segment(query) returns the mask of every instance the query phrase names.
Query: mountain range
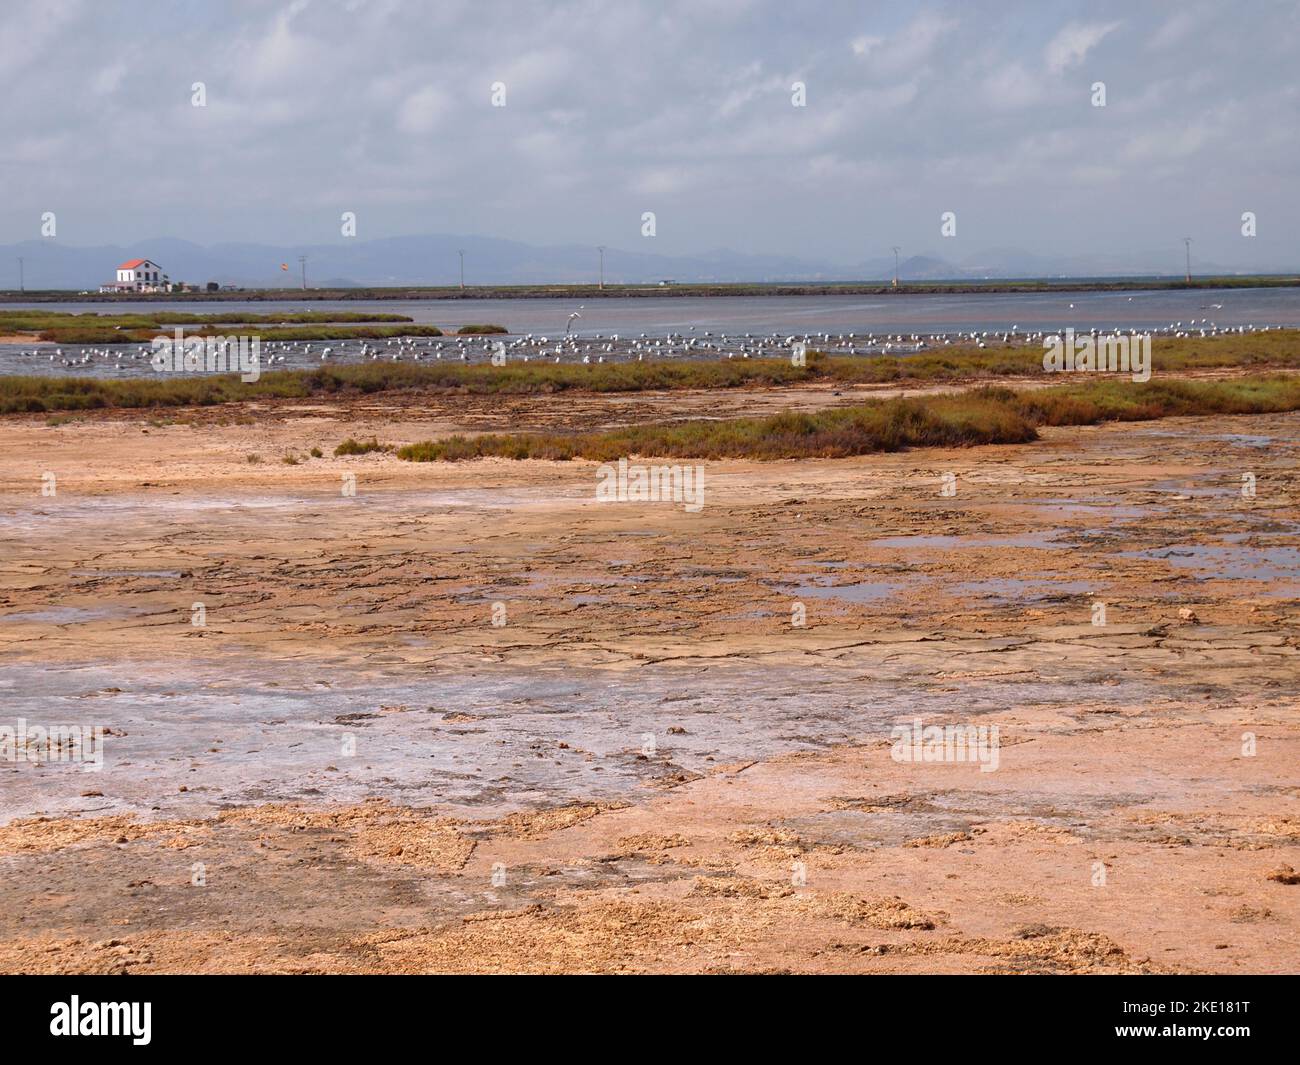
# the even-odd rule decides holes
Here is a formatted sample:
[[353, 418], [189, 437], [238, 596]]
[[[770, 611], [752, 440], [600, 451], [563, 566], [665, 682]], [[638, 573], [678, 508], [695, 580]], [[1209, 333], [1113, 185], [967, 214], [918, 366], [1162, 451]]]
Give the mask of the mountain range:
[[[305, 256], [309, 287], [453, 285], [459, 282], [459, 250], [465, 250], [465, 284], [554, 284], [595, 282], [600, 271], [597, 248], [578, 245], [537, 246], [515, 241], [476, 236], [441, 234], [350, 241], [297, 247], [231, 242], [206, 246], [170, 237], [122, 245], [74, 247], [50, 238], [0, 246], [0, 288], [17, 288], [21, 256], [25, 289], [93, 290], [113, 278], [117, 264], [137, 256], [152, 259], [175, 281], [245, 287], [297, 287], [301, 282], [299, 256]], [[821, 262], [792, 256], [719, 250], [695, 255], [666, 255], [608, 247], [605, 253], [605, 280], [609, 283], [651, 283], [666, 279], [692, 283], [882, 281], [893, 277], [896, 262], [891, 254], [852, 263]], [[1176, 276], [1183, 271], [1182, 247], [1166, 250], [1097, 256], [1041, 256], [1011, 248], [990, 250], [958, 262], [930, 255], [914, 255], [901, 259], [898, 272], [903, 280], [965, 280], [1013, 278]], [[1260, 264], [1249, 270], [1194, 260], [1193, 272], [1200, 275], [1287, 272], [1294, 264]]]

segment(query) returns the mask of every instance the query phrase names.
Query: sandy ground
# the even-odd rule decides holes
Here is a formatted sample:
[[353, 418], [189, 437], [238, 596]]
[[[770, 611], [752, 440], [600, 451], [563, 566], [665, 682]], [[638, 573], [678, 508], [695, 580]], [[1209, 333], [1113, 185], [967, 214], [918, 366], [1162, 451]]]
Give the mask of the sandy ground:
[[[855, 395], [825, 388], [620, 397], [369, 399], [344, 405], [280, 404], [144, 415], [0, 418], [0, 721], [104, 726], [103, 771], [65, 763], [0, 763], [0, 970], [34, 972], [792, 971], [797, 972], [1282, 972], [1300, 962], [1300, 785], [1298, 415], [1196, 419], [1048, 431], [1038, 444], [799, 462], [707, 462], [706, 505], [595, 502], [592, 463], [408, 464], [386, 454], [332, 458], [345, 436], [400, 444], [460, 429], [585, 427], [851, 402]], [[914, 721], [999, 727], [999, 767], [892, 759], [890, 728]]]

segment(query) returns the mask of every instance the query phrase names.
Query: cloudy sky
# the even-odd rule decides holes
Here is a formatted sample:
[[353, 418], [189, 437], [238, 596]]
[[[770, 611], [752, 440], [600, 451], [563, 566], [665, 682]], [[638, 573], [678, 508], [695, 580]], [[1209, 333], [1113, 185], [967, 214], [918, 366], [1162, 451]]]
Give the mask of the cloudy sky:
[[[340, 213], [355, 211], [359, 238], [462, 232], [546, 244], [585, 243], [677, 254], [727, 248], [849, 262], [888, 253], [890, 245], [959, 261], [999, 247], [1056, 255], [1170, 248], [1175, 268], [1187, 234], [1199, 255], [1244, 268], [1300, 264], [1300, 6], [1292, 0], [894, 3], [737, 0], [628, 0], [496, 3], [491, 0], [295, 0], [291, 3], [9, 0], [0, 9], [1, 242], [38, 238], [42, 212], [56, 212], [59, 240], [79, 246], [168, 236], [194, 240], [317, 244], [340, 240]], [[654, 247], [640, 232], [643, 211], [656, 212]], [[1241, 236], [1241, 212], [1256, 212], [1258, 237]], [[956, 213], [957, 236], [940, 236], [942, 212]], [[806, 107], [792, 105], [794, 82], [806, 84]], [[207, 106], [193, 107], [194, 82], [204, 82]], [[505, 107], [492, 106], [495, 82], [505, 85]], [[1104, 82], [1106, 106], [1094, 106], [1094, 82]]]

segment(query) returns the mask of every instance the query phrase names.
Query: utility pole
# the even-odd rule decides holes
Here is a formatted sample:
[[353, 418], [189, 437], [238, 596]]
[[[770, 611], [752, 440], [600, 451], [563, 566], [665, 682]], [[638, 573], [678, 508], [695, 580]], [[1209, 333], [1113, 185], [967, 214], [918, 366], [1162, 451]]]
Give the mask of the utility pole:
[[303, 291], [307, 290], [306, 269], [307, 256], [299, 256], [298, 259], [301, 269], [301, 281]]
[[19, 272], [20, 278], [20, 293], [25, 292], [24, 283], [24, 261], [23, 257], [18, 257]]
[[599, 288], [603, 290], [604, 286], [603, 265], [603, 261], [605, 249], [605, 246], [598, 246], [598, 250], [600, 254], [600, 273]]
[[897, 288], [899, 284], [899, 254], [901, 250], [899, 246], [892, 246], [892, 249], [895, 255], [896, 265], [893, 283], [893, 287]]
[[458, 251], [460, 262], [460, 288], [463, 292], [465, 288], [464, 275], [464, 250], [462, 249]]
[[1185, 244], [1186, 256], [1186, 275], [1185, 279], [1187, 283], [1191, 283], [1190, 264], [1190, 245], [1193, 238], [1187, 237], [1183, 238]]

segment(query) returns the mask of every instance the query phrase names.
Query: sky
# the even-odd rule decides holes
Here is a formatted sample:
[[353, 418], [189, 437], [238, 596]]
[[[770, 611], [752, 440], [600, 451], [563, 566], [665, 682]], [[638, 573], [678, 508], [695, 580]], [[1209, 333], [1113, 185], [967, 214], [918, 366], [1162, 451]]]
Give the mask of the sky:
[[[57, 240], [81, 247], [170, 236], [207, 244], [228, 241], [316, 244], [344, 241], [342, 212], [353, 212], [358, 239], [455, 232], [545, 244], [598, 244], [677, 255], [723, 248], [849, 262], [888, 254], [891, 246], [962, 262], [1004, 247], [1055, 257], [1169, 249], [1171, 269], [1181, 265], [1183, 236], [1193, 236], [1196, 255], [1242, 269], [1300, 267], [1300, 5], [1293, 2], [1109, 2], [810, 3], [719, 0], [497, 3], [492, 0], [295, 0], [291, 3], [9, 0], [0, 9], [0, 190], [0, 243], [40, 238], [43, 215], [54, 212]], [[1242, 213], [1255, 213], [1256, 237], [1242, 236]], [[955, 234], [942, 233], [944, 212], [955, 215]], [[654, 212], [654, 236], [644, 235], [644, 212]]]

